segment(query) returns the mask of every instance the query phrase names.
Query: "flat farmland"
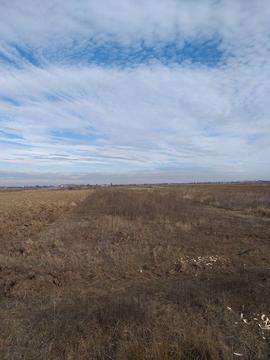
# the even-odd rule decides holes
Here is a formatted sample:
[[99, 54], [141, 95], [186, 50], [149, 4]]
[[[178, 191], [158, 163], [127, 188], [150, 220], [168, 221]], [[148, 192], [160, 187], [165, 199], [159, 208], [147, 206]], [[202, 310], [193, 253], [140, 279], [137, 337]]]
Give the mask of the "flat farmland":
[[0, 260], [0, 359], [161, 359], [269, 359], [270, 352], [270, 185], [230, 185], [201, 185], [150, 187], [114, 187], [91, 190], [12, 192], [0, 193], [1, 245]]
[[68, 210], [76, 206], [86, 197], [90, 194], [90, 190], [16, 190], [11, 191], [0, 191], [0, 238], [2, 251], [10, 249], [11, 252], [16, 250], [14, 246], [22, 244], [22, 240], [27, 239], [41, 230], [45, 226], [53, 222], [64, 213]]

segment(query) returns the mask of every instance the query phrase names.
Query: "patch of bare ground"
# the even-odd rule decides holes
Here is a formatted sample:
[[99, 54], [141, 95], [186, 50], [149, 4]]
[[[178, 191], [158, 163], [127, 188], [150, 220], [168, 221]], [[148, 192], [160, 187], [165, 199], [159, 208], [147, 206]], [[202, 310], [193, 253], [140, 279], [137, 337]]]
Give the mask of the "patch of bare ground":
[[[23, 252], [24, 243], [27, 249], [31, 242], [31, 237], [39, 232], [47, 225], [52, 223], [64, 213], [69, 210], [75, 207], [90, 194], [91, 190], [42, 190], [0, 191], [0, 234], [1, 254], [6, 253], [14, 255], [14, 251]], [[19, 246], [23, 244], [21, 248]]]
[[222, 359], [268, 359], [270, 355], [270, 267], [269, 222], [262, 208], [268, 213], [270, 206], [270, 188], [266, 186], [221, 186], [185, 186], [144, 189], [112, 188], [96, 190], [76, 207], [29, 239], [23, 236], [20, 245], [24, 250], [3, 251], [0, 256], [0, 358], [7, 359]]

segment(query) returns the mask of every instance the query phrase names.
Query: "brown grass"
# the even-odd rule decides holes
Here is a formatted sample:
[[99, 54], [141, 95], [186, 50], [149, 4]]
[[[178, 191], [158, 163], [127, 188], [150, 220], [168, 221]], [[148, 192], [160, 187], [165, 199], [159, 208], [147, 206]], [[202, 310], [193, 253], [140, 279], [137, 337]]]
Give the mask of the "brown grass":
[[[143, 189], [113, 188], [96, 190], [84, 201], [49, 226], [40, 228], [28, 238], [13, 233], [1, 238], [3, 249], [0, 255], [0, 358], [7, 359], [227, 359], [239, 358], [233, 353], [239, 353], [241, 359], [267, 359], [270, 355], [270, 332], [261, 318], [263, 314], [270, 316], [270, 247], [269, 243], [270, 229], [270, 186], [215, 185], [211, 186], [185, 186]], [[31, 213], [33, 222], [37, 213]], [[9, 238], [13, 246], [6, 244]], [[24, 249], [18, 252], [17, 247]]]

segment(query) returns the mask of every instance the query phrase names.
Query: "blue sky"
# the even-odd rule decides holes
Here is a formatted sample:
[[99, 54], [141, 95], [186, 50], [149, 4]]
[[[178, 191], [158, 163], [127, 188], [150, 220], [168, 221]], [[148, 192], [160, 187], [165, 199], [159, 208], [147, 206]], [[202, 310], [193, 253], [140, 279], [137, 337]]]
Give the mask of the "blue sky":
[[110, 182], [216, 181], [270, 179], [270, 112], [269, 107], [270, 79], [270, 5], [268, 1], [242, 0], [235, 1], [199, 0], [78, 0], [41, 0], [1, 0], [0, 5], [0, 185], [50, 184], [68, 182], [89, 183]]

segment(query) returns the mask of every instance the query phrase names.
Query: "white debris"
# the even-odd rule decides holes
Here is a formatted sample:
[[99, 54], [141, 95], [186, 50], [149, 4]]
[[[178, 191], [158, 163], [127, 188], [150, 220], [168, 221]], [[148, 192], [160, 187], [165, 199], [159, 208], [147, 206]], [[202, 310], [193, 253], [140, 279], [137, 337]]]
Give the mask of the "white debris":
[[[244, 313], [240, 313], [240, 318], [242, 322], [248, 325], [252, 324], [252, 320], [255, 322], [257, 322], [257, 324], [261, 331], [261, 335], [263, 340], [267, 340], [266, 339], [264, 332], [265, 331], [270, 331], [270, 317], [269, 317], [265, 314], [259, 315], [261, 314], [253, 314], [253, 316], [255, 315], [258, 317], [251, 317], [249, 321], [246, 319]], [[232, 308], [228, 306], [226, 307], [229, 311], [233, 312]], [[238, 356], [243, 356], [241, 355], [237, 355], [239, 353], [234, 353], [234, 354]], [[239, 323], [235, 321], [234, 324], [236, 325]]]
[[244, 314], [242, 312], [240, 315], [241, 320], [246, 324], [249, 324], [247, 320], [247, 319], [244, 318]]
[[263, 330], [265, 330], [270, 331], [270, 321], [269, 317], [268, 317], [264, 314], [261, 315], [262, 324], [259, 324], [259, 327]]
[[188, 265], [190, 264], [198, 268], [203, 268], [207, 267], [209, 268], [213, 268], [214, 265], [218, 264], [223, 265], [227, 263], [228, 263], [228, 259], [225, 259], [224, 257], [217, 255], [209, 255], [205, 256], [201, 256], [189, 258], [190, 257], [181, 257], [180, 260], [181, 264], [184, 265]]

